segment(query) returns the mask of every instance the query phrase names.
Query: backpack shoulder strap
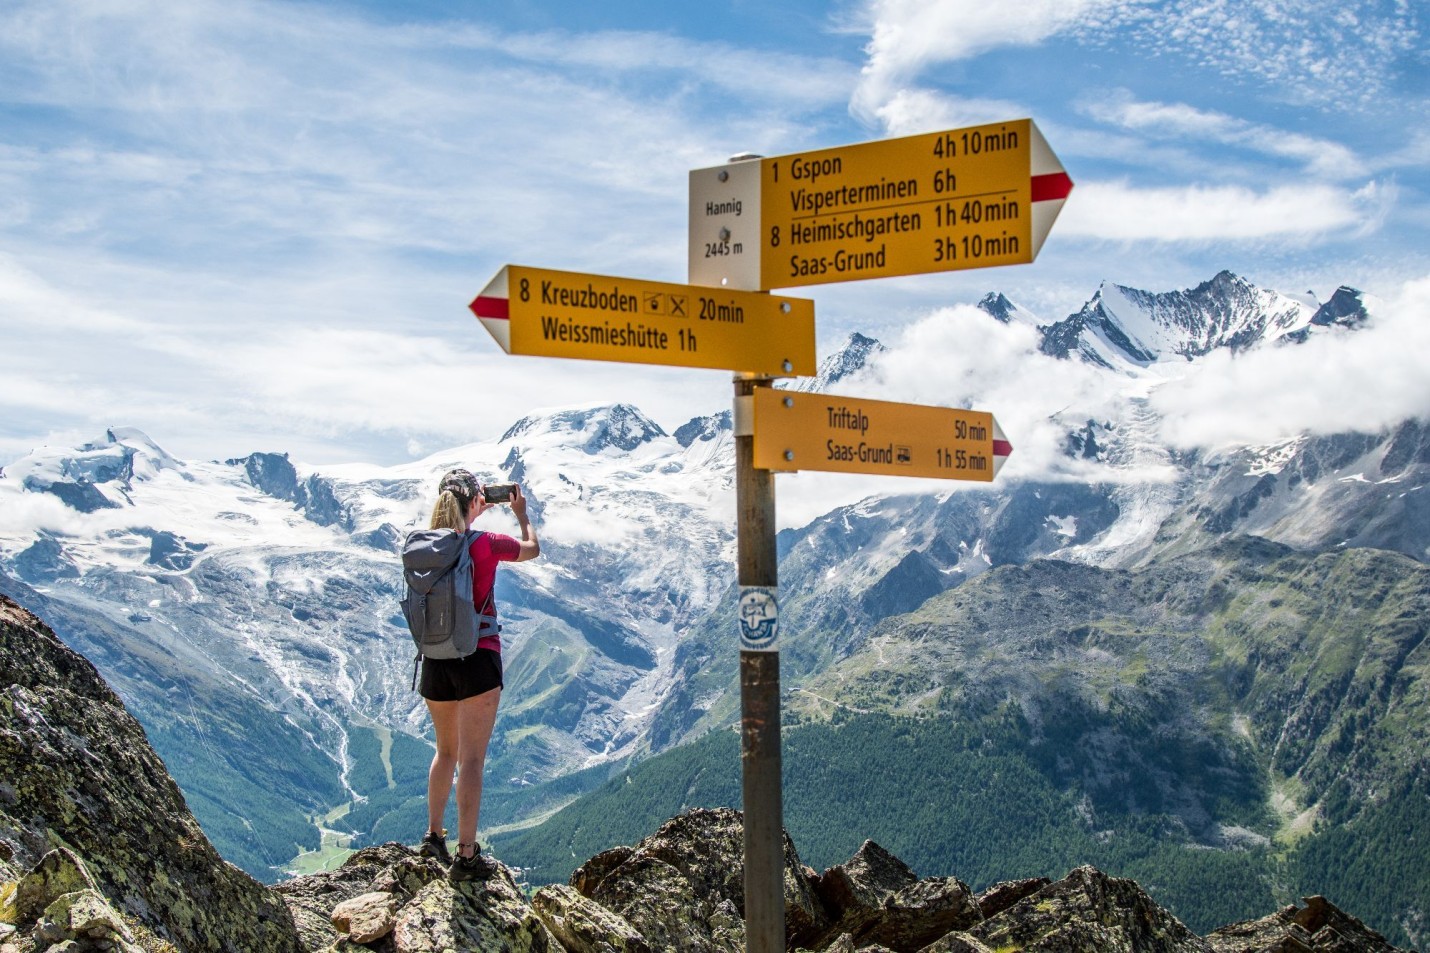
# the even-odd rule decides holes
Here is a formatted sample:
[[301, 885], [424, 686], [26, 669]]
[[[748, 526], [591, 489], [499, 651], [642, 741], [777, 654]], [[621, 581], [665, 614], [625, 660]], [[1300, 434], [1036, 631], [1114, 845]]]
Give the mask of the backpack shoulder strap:
[[[493, 583], [487, 594], [486, 598], [482, 606], [479, 610], [479, 615], [489, 616], [494, 614], [495, 608], [494, 600], [495, 580], [493, 578]], [[482, 537], [487, 535], [486, 531], [476, 530], [468, 530], [469, 539], [466, 544], [469, 549], [471, 544]]]

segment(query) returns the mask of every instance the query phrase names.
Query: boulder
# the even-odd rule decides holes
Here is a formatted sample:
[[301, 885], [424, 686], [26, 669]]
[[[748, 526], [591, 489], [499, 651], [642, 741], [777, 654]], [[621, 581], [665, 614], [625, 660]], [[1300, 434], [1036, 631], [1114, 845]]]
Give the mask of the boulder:
[[873, 841], [866, 841], [849, 861], [825, 871], [814, 888], [833, 924], [816, 947], [846, 933], [857, 948], [878, 944], [900, 953], [918, 951], [948, 933], [969, 927], [984, 919], [978, 903], [967, 886], [955, 878], [929, 878], [921, 880], [903, 862]]
[[449, 953], [454, 950], [475, 950], [508, 953], [563, 953], [564, 948], [535, 913], [505, 867], [499, 865], [497, 873], [487, 880], [454, 883], [444, 878], [433, 881], [408, 902], [399, 913], [391, 936], [392, 953]]
[[568, 953], [655, 953], [643, 937], [622, 917], [606, 909], [568, 885], [549, 885], [539, 889], [532, 898], [532, 908]]
[[[654, 949], [709, 950], [744, 950], [743, 816], [732, 809], [696, 809], [674, 818], [636, 846], [602, 853], [572, 874], [571, 887], [626, 919]], [[802, 938], [821, 933], [828, 918], [814, 894], [788, 834], [784, 838], [784, 883], [787, 935], [791, 949]]]
[[429, 883], [445, 876], [445, 869], [436, 861], [418, 856], [415, 851], [396, 842], [362, 849], [351, 855], [335, 870], [292, 879], [279, 884], [274, 889], [287, 905], [305, 948], [311, 950], [324, 949], [340, 939], [340, 932], [333, 921], [333, 913], [343, 904], [367, 893], [379, 892], [393, 895], [401, 902], [407, 901]]
[[49, 905], [37, 923], [35, 934], [37, 940], [51, 944], [74, 943], [78, 945], [106, 947], [118, 953], [143, 953], [142, 949], [134, 944], [134, 934], [102, 895], [91, 887], [62, 895]]
[[384, 891], [372, 891], [344, 901], [334, 908], [330, 916], [333, 927], [353, 942], [361, 944], [372, 943], [391, 933], [395, 926], [396, 914], [403, 902], [403, 897]]
[[984, 919], [992, 918], [1015, 903], [1045, 887], [1052, 882], [1048, 877], [1034, 878], [1002, 882], [978, 894], [977, 901]]
[[965, 931], [991, 949], [1014, 949], [1031, 953], [1211, 953], [1211, 946], [1156, 903], [1135, 881], [1110, 877], [1090, 866], [1077, 868], [1061, 881], [1050, 883], [987, 920]]

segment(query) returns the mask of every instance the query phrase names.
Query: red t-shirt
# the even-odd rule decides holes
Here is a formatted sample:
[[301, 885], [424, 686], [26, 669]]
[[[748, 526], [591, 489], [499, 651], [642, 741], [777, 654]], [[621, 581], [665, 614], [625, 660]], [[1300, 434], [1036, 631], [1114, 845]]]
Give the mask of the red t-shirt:
[[[493, 591], [498, 562], [516, 560], [520, 553], [520, 542], [514, 538], [500, 533], [483, 532], [470, 544], [469, 551], [472, 561], [474, 603], [479, 613], [481, 613]], [[500, 635], [490, 635], [479, 638], [478, 648], [501, 652]], [[490, 615], [497, 615], [494, 597], [490, 607]]]

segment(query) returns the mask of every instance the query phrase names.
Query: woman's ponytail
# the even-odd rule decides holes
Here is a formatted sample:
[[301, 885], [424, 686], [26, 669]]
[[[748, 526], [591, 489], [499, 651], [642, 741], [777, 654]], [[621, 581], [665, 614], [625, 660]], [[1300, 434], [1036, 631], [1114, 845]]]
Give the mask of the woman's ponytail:
[[432, 513], [430, 529], [451, 529], [460, 534], [468, 529], [468, 513], [472, 503], [481, 494], [481, 484], [470, 471], [458, 468], [445, 473], [439, 484], [439, 494]]
[[451, 529], [459, 533], [464, 532], [467, 528], [466, 514], [469, 504], [465, 505], [452, 490], [443, 490], [438, 497], [431, 516], [430, 529]]

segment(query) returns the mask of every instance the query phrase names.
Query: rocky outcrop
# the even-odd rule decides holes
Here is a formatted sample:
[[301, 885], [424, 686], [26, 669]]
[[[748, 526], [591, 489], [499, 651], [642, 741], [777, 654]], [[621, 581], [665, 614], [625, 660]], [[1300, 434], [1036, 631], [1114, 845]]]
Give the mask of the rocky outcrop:
[[[740, 813], [729, 809], [708, 810], [698, 809], [673, 819], [634, 848], [618, 848], [596, 856], [572, 875], [571, 884], [579, 893], [622, 917], [639, 931], [651, 948], [698, 951], [744, 950], [743, 821]], [[827, 921], [788, 835], [784, 838], [784, 884], [787, 929], [792, 939], [819, 932]]]
[[1396, 949], [1359, 920], [1341, 911], [1322, 896], [1303, 898], [1304, 907], [1288, 906], [1274, 914], [1258, 920], [1244, 922], [1221, 928], [1206, 937], [1214, 953], [1294, 953], [1356, 951], [1371, 953], [1390, 953]]
[[845, 935], [860, 948], [876, 945], [895, 950], [918, 950], [955, 930], [966, 929], [984, 919], [980, 907], [968, 887], [955, 878], [931, 878], [920, 880], [903, 862], [872, 841], [866, 841], [848, 862], [829, 869], [815, 882], [814, 889], [833, 923], [816, 949]]
[[[39, 619], [0, 596], [0, 838], [7, 864], [21, 874], [0, 919], [16, 928], [16, 936], [33, 937], [37, 950], [107, 930], [126, 943], [125, 931], [102, 924], [132, 924], [139, 932], [187, 950], [280, 953], [300, 950], [290, 914], [278, 896], [223, 860], [209, 843], [141, 728], [87, 660], [70, 650]], [[114, 916], [97, 912], [101, 898]]]
[[[604, 851], [576, 870], [569, 883], [544, 886], [532, 893], [502, 864], [488, 880], [453, 884], [440, 864], [394, 842], [358, 851], [337, 869], [266, 888], [218, 857], [136, 723], [90, 665], [29, 613], [0, 596], [0, 953], [447, 953], [457, 951], [540, 953], [738, 953], [744, 950], [743, 819], [738, 811], [696, 809], [674, 818], [640, 843]], [[869, 840], [847, 861], [818, 874], [803, 865], [786, 835], [784, 884], [787, 949], [841, 953], [1273, 953], [1396, 953], [1383, 938], [1321, 897], [1198, 938], [1135, 883], [1083, 866], [1056, 883], [1041, 879], [1002, 883], [976, 896], [954, 877], [920, 879], [905, 863]]]
[[1047, 951], [1095, 950], [1134, 953], [1210, 953], [1210, 945], [1161, 907], [1134, 881], [1111, 877], [1091, 867], [1080, 867], [1061, 880], [1044, 887], [967, 931], [974, 938], [994, 950]]
[[[311, 953], [427, 953], [438, 949], [583, 953], [639, 953], [744, 950], [740, 814], [729, 810], [696, 810], [675, 818], [638, 845], [614, 848], [594, 857], [573, 874], [570, 885], [542, 886], [527, 901], [504, 866], [489, 882], [453, 887], [436, 864], [395, 843], [359, 852], [337, 871], [300, 878], [277, 888], [289, 903]], [[1082, 866], [1055, 883], [1044, 878], [1001, 883], [975, 896], [955, 878], [917, 878], [907, 866], [874, 842], [866, 842], [850, 860], [819, 875], [800, 865], [791, 843], [786, 839], [786, 914], [788, 949], [808, 953], [1302, 953], [1396, 953], [1384, 939], [1319, 896], [1258, 921], [1229, 926], [1205, 938], [1196, 936], [1133, 882]]]

